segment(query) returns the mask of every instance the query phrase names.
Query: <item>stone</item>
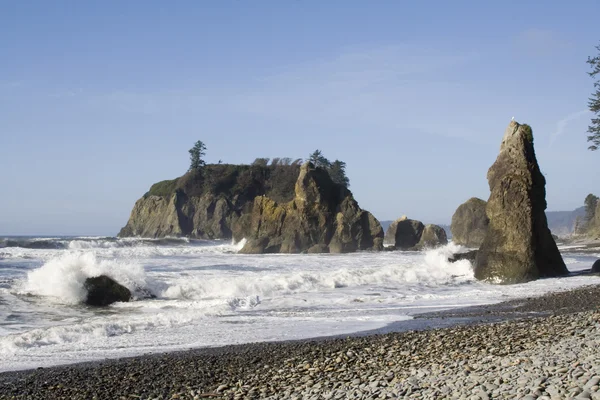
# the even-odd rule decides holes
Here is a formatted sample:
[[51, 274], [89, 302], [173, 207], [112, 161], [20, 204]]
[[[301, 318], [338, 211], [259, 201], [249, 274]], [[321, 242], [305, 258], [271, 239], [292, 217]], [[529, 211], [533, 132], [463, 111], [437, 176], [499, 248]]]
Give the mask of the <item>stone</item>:
[[385, 237], [386, 243], [394, 245], [397, 249], [404, 250], [409, 250], [415, 248], [419, 242], [422, 234], [425, 227], [422, 222], [416, 220], [408, 219], [405, 215], [395, 221], [389, 226]]
[[569, 273], [548, 227], [546, 218], [545, 179], [541, 172], [535, 155], [532, 130], [528, 125], [521, 125], [512, 120], [505, 132], [498, 157], [489, 170], [487, 176], [491, 193], [486, 206], [486, 214], [489, 220], [488, 229], [475, 261], [474, 271], [477, 279], [506, 284], [526, 282], [542, 277], [562, 276]]
[[342, 185], [334, 183], [326, 171], [308, 162], [302, 165], [295, 186], [295, 197], [287, 203], [280, 203], [266, 196], [256, 196], [252, 209], [246, 244], [239, 253], [299, 253], [303, 252], [322, 253], [347, 253], [359, 250], [374, 250], [378, 251], [383, 249], [383, 230], [379, 222], [367, 211], [361, 209], [349, 190]]
[[128, 302], [131, 298], [131, 294], [130, 290], [117, 282], [113, 279], [105, 275], [99, 275], [101, 276], [87, 278], [84, 283], [84, 287], [87, 292], [87, 295], [85, 303], [89, 305], [101, 307], [109, 305], [115, 302]]
[[451, 225], [452, 241], [456, 244], [474, 248], [478, 248], [482, 243], [488, 228], [489, 220], [486, 214], [486, 206], [487, 202], [481, 199], [473, 197], [468, 200], [459, 206], [453, 215]]
[[421, 234], [419, 241], [416, 246], [418, 248], [431, 248], [436, 247], [442, 245], [446, 245], [448, 242], [446, 231], [441, 227], [437, 225], [431, 224], [427, 224], [424, 228]]
[[592, 273], [600, 273], [600, 258], [593, 263], [591, 270]]
[[478, 252], [478, 250], [471, 250], [473, 251], [469, 251], [462, 253], [456, 253], [454, 254], [450, 257], [448, 259], [449, 262], [454, 262], [462, 260], [467, 260], [471, 262], [472, 263], [474, 263]]

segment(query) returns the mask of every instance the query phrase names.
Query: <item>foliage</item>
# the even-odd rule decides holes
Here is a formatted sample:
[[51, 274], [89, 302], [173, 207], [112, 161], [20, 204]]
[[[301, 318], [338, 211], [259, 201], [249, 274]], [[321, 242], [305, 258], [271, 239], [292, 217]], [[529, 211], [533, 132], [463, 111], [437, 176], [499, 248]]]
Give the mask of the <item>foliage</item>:
[[592, 194], [588, 194], [586, 197], [584, 201], [585, 209], [585, 223], [589, 222], [593, 220], [595, 216], [595, 213], [599, 198], [596, 196]]
[[309, 160], [315, 167], [323, 169], [327, 171], [331, 179], [337, 184], [342, 185], [347, 188], [350, 186], [348, 176], [347, 178], [345, 170], [346, 168], [346, 163], [337, 159], [332, 163], [325, 157], [321, 151], [317, 149], [309, 156]]
[[349, 179], [346, 175], [345, 168], [346, 170], [346, 163], [342, 161], [336, 159], [330, 166], [328, 169], [328, 172], [332, 180], [337, 184], [342, 185], [347, 188], [350, 186]]
[[[600, 145], [600, 80], [596, 80], [593, 85], [595, 90], [590, 99], [588, 104], [590, 111], [596, 115], [591, 119], [591, 124], [588, 128], [588, 133], [590, 133], [587, 140], [593, 144], [588, 147], [591, 151], [597, 150]], [[600, 55], [593, 57], [588, 57], [587, 63], [591, 65], [592, 71], [588, 73], [592, 78], [596, 78], [596, 75], [600, 74]], [[600, 44], [595, 48], [600, 52]]]
[[268, 165], [270, 158], [257, 158], [253, 161], [252, 165], [255, 166], [260, 166], [265, 167]]
[[331, 165], [330, 161], [328, 159], [324, 157], [321, 151], [317, 149], [313, 153], [309, 155], [309, 160], [314, 166], [318, 168], [322, 168], [326, 169], [330, 167]]
[[190, 166], [189, 171], [199, 171], [205, 166], [205, 162], [202, 157], [205, 156], [206, 147], [202, 141], [198, 140], [194, 145], [189, 151], [190, 157]]
[[152, 185], [150, 189], [146, 195], [149, 196], [151, 195], [165, 197], [170, 197], [175, 191], [177, 187], [178, 179], [174, 179], [172, 180], [166, 180], [158, 182]]

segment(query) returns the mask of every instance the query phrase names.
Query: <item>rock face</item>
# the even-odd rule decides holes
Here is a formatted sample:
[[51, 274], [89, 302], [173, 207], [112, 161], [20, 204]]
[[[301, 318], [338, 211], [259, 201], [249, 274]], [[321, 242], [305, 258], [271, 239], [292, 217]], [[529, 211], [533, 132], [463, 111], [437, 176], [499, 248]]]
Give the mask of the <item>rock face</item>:
[[424, 227], [419, 242], [416, 247], [423, 248], [429, 248], [447, 244], [448, 242], [446, 231], [441, 227], [437, 225], [429, 224]]
[[122, 228], [118, 236], [123, 237], [144, 237], [157, 238], [169, 236], [183, 236], [204, 239], [232, 239], [239, 241], [247, 235], [250, 227], [250, 216], [256, 195], [267, 195], [277, 201], [290, 201], [294, 196], [294, 186], [300, 170], [300, 165], [261, 166], [219, 164], [206, 166], [203, 173], [190, 172], [179, 178], [169, 181], [162, 181], [152, 186], [149, 192], [136, 202], [126, 226]]
[[84, 287], [87, 292], [86, 304], [100, 307], [109, 305], [115, 302], [128, 302], [131, 298], [131, 291], [106, 275], [101, 275], [97, 277], [87, 278], [84, 283]]
[[452, 217], [451, 228], [453, 242], [457, 244], [469, 247], [478, 248], [482, 243], [487, 232], [489, 220], [486, 214], [486, 202], [478, 198], [471, 198], [459, 206]]
[[306, 251], [312, 253], [324, 252], [345, 253], [360, 250], [381, 250], [383, 246], [383, 231], [378, 221], [368, 212], [361, 209], [348, 189], [333, 182], [326, 171], [315, 167], [310, 163], [305, 163], [301, 168], [295, 186], [295, 196], [290, 202], [280, 203], [266, 196], [255, 197], [250, 220], [250, 226], [247, 243], [240, 252], [249, 254], [266, 253], [297, 253]]
[[405, 250], [418, 250], [424, 248], [437, 246], [447, 244], [447, 236], [445, 230], [439, 226], [431, 224], [426, 226], [420, 221], [408, 219], [405, 215], [390, 224], [386, 233], [385, 238], [386, 244], [392, 245], [394, 249]]
[[516, 283], [529, 281], [542, 277], [559, 276], [569, 273], [548, 228], [545, 212], [546, 207], [545, 192], [545, 179], [540, 170], [535, 155], [531, 128], [527, 125], [521, 125], [512, 120], [505, 132], [498, 157], [489, 170], [487, 176], [491, 193], [486, 208], [486, 213], [489, 219], [489, 227], [475, 261], [475, 278], [501, 283]]

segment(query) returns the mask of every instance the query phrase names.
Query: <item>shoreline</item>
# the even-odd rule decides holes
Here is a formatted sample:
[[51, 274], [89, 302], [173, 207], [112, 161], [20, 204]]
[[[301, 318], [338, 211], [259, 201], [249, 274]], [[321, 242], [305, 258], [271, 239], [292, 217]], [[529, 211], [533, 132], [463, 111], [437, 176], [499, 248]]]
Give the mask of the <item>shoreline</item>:
[[[420, 314], [411, 320], [394, 323], [380, 329], [348, 335], [279, 342], [264, 342], [148, 354], [140, 356], [55, 366], [33, 370], [12, 371], [0, 373], [0, 399], [41, 398], [91, 398], [96, 394], [98, 399], [119, 397], [159, 399], [176, 398], [284, 398], [293, 397], [293, 392], [279, 396], [286, 391], [279, 382], [288, 378], [299, 384], [312, 388], [317, 383], [311, 378], [303, 382], [297, 380], [293, 373], [298, 370], [295, 365], [287, 376], [280, 375], [289, 368], [291, 359], [304, 366], [313, 364], [315, 355], [331, 354], [325, 358], [336, 365], [324, 369], [309, 366], [299, 371], [310, 377], [319, 374], [329, 375], [343, 373], [334, 367], [340, 363], [350, 363], [366, 350], [389, 342], [399, 346], [412, 340], [426, 345], [401, 352], [400, 356], [406, 359], [412, 354], [435, 349], [427, 338], [433, 336], [452, 342], [452, 338], [463, 337], [467, 331], [474, 338], [482, 332], [499, 329], [508, 329], [506, 335], [496, 339], [513, 342], [511, 336], [519, 325], [532, 326], [560, 325], [555, 319], [573, 320], [599, 318], [600, 300], [600, 285], [591, 285], [563, 292], [550, 293], [540, 297], [520, 299], [488, 305]], [[345, 384], [337, 379], [324, 379], [327, 385], [321, 384], [314, 390], [334, 389], [335, 384]], [[536, 329], [529, 330], [529, 345], [537, 344]], [[255, 385], [245, 388], [243, 382], [259, 380], [266, 386]], [[368, 354], [360, 362], [369, 364]], [[382, 378], [376, 388], [384, 387]], [[522, 342], [521, 334], [514, 343]], [[395, 371], [394, 377], [403, 371]]]

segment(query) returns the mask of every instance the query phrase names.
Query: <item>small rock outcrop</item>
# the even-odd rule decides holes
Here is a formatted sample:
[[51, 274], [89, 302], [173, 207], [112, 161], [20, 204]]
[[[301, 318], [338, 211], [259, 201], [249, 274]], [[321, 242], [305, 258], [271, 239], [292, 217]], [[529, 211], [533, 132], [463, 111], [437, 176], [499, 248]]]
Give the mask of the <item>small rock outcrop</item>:
[[295, 186], [295, 196], [291, 201], [281, 204], [266, 196], [259, 196], [255, 198], [250, 219], [250, 226], [246, 244], [239, 253], [249, 254], [272, 253], [298, 253], [302, 252], [319, 253], [345, 253], [361, 250], [381, 250], [383, 246], [383, 231], [378, 221], [368, 212], [361, 209], [347, 188], [332, 181], [328, 173], [320, 168], [316, 168], [310, 163], [304, 163], [301, 168]]
[[385, 236], [385, 243], [391, 246], [387, 249], [408, 250], [415, 250], [447, 244], [448, 240], [445, 230], [441, 226], [430, 224], [426, 226], [419, 220], [408, 219], [405, 215], [390, 224]]
[[449, 257], [448, 261], [452, 263], [458, 261], [463, 260], [467, 260], [471, 262], [472, 263], [474, 263], [478, 252], [478, 250], [473, 250], [461, 253], [456, 253]]
[[592, 273], [600, 273], [600, 258], [593, 263], [591, 270]]
[[123, 286], [111, 278], [105, 275], [101, 275], [96, 277], [87, 278], [84, 283], [84, 287], [87, 292], [87, 297], [85, 303], [89, 305], [101, 307], [109, 305], [115, 302], [128, 302], [131, 298], [131, 293], [129, 289]]
[[540, 170], [534, 151], [532, 129], [527, 125], [521, 125], [512, 120], [505, 132], [498, 157], [489, 170], [487, 176], [491, 193], [486, 206], [486, 213], [489, 219], [488, 229], [475, 261], [475, 278], [500, 283], [518, 283], [533, 280], [538, 278], [565, 275], [568, 271], [548, 227], [545, 212], [546, 207], [545, 192], [545, 179]]
[[486, 201], [473, 197], [468, 200], [459, 206], [453, 215], [451, 224], [452, 240], [454, 243], [468, 247], [477, 248], [481, 245], [488, 230], [489, 220], [486, 214]]
[[447, 244], [448, 242], [446, 231], [442, 227], [433, 224], [429, 224], [424, 227], [419, 242], [417, 243], [417, 247], [422, 248], [430, 248], [439, 246]]

